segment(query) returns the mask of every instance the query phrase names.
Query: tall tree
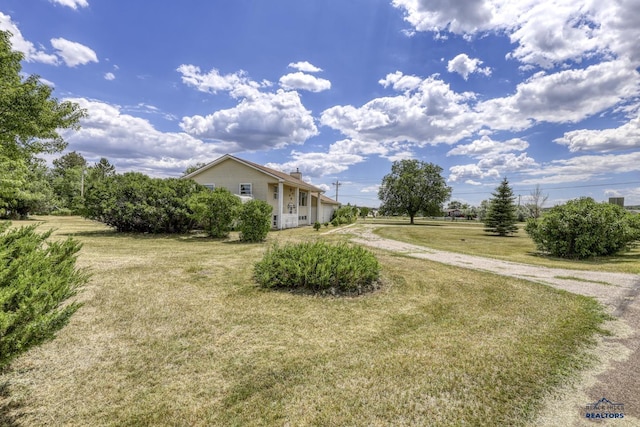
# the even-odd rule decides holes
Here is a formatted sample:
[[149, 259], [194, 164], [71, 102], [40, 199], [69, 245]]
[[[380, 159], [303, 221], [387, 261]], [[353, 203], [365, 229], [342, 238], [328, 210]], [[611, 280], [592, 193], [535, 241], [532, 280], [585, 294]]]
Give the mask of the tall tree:
[[506, 177], [505, 177], [501, 183], [492, 194], [493, 198], [490, 201], [489, 207], [484, 219], [485, 229], [486, 232], [496, 234], [500, 236], [504, 236], [518, 232], [517, 224], [517, 209], [515, 203], [515, 197]]
[[444, 179], [441, 175], [442, 168], [433, 164], [412, 159], [393, 162], [391, 173], [384, 176], [378, 195], [382, 203], [381, 210], [388, 214], [409, 215], [410, 223], [414, 225], [414, 217], [419, 212], [426, 214], [440, 212], [444, 202], [450, 198], [451, 188], [447, 186]]
[[21, 190], [25, 185], [28, 166], [38, 154], [62, 151], [67, 145], [59, 133], [60, 129], [74, 129], [79, 127], [79, 120], [87, 113], [76, 104], [71, 102], [61, 102], [52, 97], [52, 88], [40, 81], [38, 76], [34, 75], [23, 78], [21, 74], [21, 66], [22, 54], [12, 50], [9, 38], [11, 33], [0, 30], [0, 169], [5, 175], [0, 181], [0, 209], [4, 209], [4, 215], [15, 215], [15, 205], [20, 201]]
[[52, 184], [54, 192], [61, 204], [57, 207], [69, 209], [75, 213], [79, 213], [83, 206], [84, 176], [86, 165], [86, 161], [82, 155], [73, 151], [53, 161], [54, 167], [52, 171]]

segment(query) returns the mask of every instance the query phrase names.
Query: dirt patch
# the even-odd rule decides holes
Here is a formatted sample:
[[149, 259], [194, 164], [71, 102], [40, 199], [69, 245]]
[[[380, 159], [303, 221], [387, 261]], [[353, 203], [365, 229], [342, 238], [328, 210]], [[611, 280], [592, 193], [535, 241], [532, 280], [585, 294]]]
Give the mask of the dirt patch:
[[[592, 369], [583, 372], [575, 382], [555, 391], [545, 401], [542, 407], [547, 408], [536, 420], [531, 422], [531, 426], [589, 426], [602, 423], [612, 426], [640, 426], [640, 299], [640, 276], [632, 274], [571, 270], [542, 267], [444, 251], [383, 238], [374, 234], [375, 225], [359, 225], [332, 230], [328, 233], [352, 233], [351, 241], [364, 245], [399, 253], [416, 258], [429, 260], [465, 268], [491, 272], [497, 274], [537, 282], [570, 292], [595, 298], [604, 305], [609, 313], [616, 318], [604, 326], [613, 334], [608, 337], [601, 337], [596, 348], [592, 352], [599, 362]], [[612, 402], [624, 404], [624, 418], [591, 421], [586, 417], [587, 405], [598, 402], [603, 397]]]

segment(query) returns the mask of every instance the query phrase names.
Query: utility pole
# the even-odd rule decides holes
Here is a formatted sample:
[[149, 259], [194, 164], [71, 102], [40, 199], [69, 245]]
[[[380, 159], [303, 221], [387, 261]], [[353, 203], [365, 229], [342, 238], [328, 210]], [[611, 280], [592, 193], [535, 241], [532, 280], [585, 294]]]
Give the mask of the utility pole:
[[331, 184], [336, 187], [336, 194], [335, 198], [337, 202], [338, 200], [339, 187], [343, 184], [338, 181], [340, 180], [336, 180], [336, 182]]

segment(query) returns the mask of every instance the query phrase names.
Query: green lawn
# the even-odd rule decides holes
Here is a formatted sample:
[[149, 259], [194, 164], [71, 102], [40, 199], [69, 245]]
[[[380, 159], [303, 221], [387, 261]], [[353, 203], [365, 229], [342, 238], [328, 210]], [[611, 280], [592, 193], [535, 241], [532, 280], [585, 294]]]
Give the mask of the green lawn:
[[[263, 290], [252, 282], [252, 266], [269, 244], [241, 244], [236, 241], [219, 241], [193, 236], [118, 235], [89, 220], [47, 217], [42, 228], [55, 227], [59, 236], [74, 235], [84, 243], [79, 264], [90, 268], [94, 276], [80, 297], [85, 303], [55, 340], [25, 354], [0, 376], [0, 424], [40, 425], [169, 425], [173, 426], [332, 425], [441, 425], [525, 425], [533, 420], [540, 401], [551, 388], [570, 379], [580, 369], [593, 362], [583, 352], [596, 335], [605, 316], [596, 301], [528, 282], [377, 252], [384, 280], [382, 289], [366, 296], [347, 298], [321, 297]], [[309, 228], [270, 233], [269, 241], [338, 240], [345, 236], [323, 236]]]
[[559, 268], [630, 273], [640, 274], [640, 246], [631, 251], [612, 257], [605, 257], [582, 261], [566, 260], [545, 255], [538, 252], [533, 242], [522, 228], [522, 223], [519, 232], [512, 236], [500, 237], [487, 234], [483, 231], [483, 224], [475, 221], [468, 222], [464, 220], [453, 221], [440, 221], [418, 220], [415, 225], [409, 225], [408, 220], [368, 220], [364, 223], [381, 225], [375, 232], [379, 236], [437, 249], [462, 253], [496, 258], [516, 262]]

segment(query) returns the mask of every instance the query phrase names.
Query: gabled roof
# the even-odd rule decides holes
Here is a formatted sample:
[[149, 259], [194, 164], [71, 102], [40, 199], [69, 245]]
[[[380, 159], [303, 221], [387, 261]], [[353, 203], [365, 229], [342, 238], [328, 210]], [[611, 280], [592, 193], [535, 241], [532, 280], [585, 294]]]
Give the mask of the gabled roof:
[[[259, 171], [276, 179], [280, 182], [287, 183], [308, 190], [320, 193], [324, 193], [324, 190], [307, 183], [286, 173], [236, 157], [229, 154], [225, 154], [219, 158], [209, 163], [197, 170], [183, 177], [185, 179], [191, 178], [209, 169], [226, 160], [230, 159], [251, 168]], [[338, 203], [326, 197], [322, 196], [322, 198], [326, 198], [328, 203], [330, 202]]]

